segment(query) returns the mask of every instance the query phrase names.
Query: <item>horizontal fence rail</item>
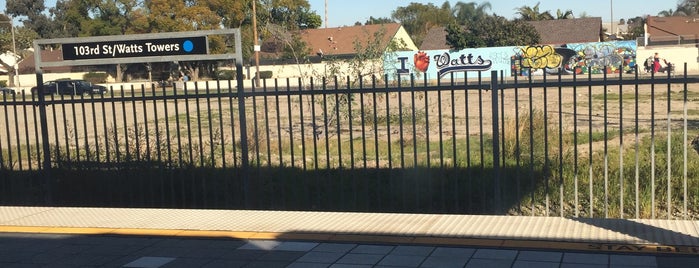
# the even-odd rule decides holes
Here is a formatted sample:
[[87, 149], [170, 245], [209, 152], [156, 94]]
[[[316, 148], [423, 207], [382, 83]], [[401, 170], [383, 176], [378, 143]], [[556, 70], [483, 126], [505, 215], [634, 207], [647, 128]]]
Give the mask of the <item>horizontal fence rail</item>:
[[[30, 95], [2, 95], [0, 101], [0, 204], [43, 205], [307, 210], [529, 215], [585, 217], [696, 219], [699, 188], [696, 167], [699, 160], [699, 139], [692, 140], [699, 132], [699, 78], [682, 74], [623, 74], [516, 77], [471, 72], [432, 81], [416, 76], [387, 77], [336, 77], [317, 79], [264, 79], [259, 86], [238, 91], [235, 81], [218, 81], [215, 87], [165, 87], [155, 84], [139, 87], [112, 87], [106, 95], [46, 95], [47, 138], [43, 140], [38, 97]], [[48, 166], [41, 163], [45, 155], [51, 160]], [[49, 140], [47, 152], [42, 141]]]

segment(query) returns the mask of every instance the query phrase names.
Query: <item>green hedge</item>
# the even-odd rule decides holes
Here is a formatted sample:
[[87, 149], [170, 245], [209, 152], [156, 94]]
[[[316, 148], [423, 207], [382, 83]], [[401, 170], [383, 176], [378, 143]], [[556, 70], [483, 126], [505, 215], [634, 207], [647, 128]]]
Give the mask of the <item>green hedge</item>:
[[84, 75], [83, 74], [83, 79], [94, 84], [95, 83], [106, 83], [107, 81], [108, 74], [104, 73], [89, 72]]
[[273, 72], [271, 71], [262, 71], [260, 72], [259, 73], [259, 78], [262, 79], [268, 79], [272, 78], [273, 74]]
[[0, 87], [7, 87], [7, 80], [0, 80]]

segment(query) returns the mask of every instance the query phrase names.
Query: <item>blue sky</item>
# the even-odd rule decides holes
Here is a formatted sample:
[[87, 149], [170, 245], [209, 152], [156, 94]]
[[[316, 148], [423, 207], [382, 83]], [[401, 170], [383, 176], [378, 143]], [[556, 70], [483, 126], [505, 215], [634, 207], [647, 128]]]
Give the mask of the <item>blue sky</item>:
[[[604, 22], [609, 22], [613, 11], [614, 22], [622, 18], [631, 18], [643, 15], [657, 15], [661, 10], [676, 9], [678, 0], [546, 0], [489, 0], [492, 8], [489, 12], [511, 19], [516, 18], [515, 9], [526, 5], [532, 7], [539, 3], [541, 11], [550, 11], [555, 15], [557, 10], [572, 10], [575, 15], [586, 12], [588, 16], [597, 17], [602, 17]], [[426, 4], [431, 3], [439, 7], [443, 4], [445, 0], [435, 1], [413, 0], [412, 1], [392, 0], [327, 0], [328, 8], [328, 27], [334, 27], [352, 25], [357, 21], [364, 22], [371, 16], [376, 17], [390, 17], [392, 12], [398, 7], [406, 6], [413, 2]], [[324, 18], [326, 0], [308, 0], [312, 9]], [[462, 2], [472, 2], [481, 3], [484, 1], [472, 0], [462, 0]], [[453, 5], [459, 1], [448, 1]]]
[[[571, 9], [577, 15], [583, 12], [592, 17], [602, 17], [604, 22], [609, 22], [613, 16], [614, 21], [624, 18], [631, 18], [643, 15], [656, 15], [662, 10], [675, 9], [679, 0], [571, 0], [489, 0], [492, 8], [489, 13], [494, 13], [512, 19], [516, 17], [515, 8], [526, 6], [533, 6], [540, 2], [540, 11], [551, 11], [553, 15], [559, 8], [563, 11]], [[437, 6], [441, 6], [445, 0], [436, 1], [416, 0], [409, 1], [397, 0], [308, 0], [312, 9], [324, 19], [326, 1], [328, 5], [328, 27], [334, 27], [352, 25], [357, 21], [364, 22], [371, 16], [376, 17], [390, 17], [392, 12], [398, 7], [406, 6], [413, 2], [426, 4], [431, 3]], [[56, 0], [45, 0], [46, 7], [54, 7]], [[5, 8], [5, 0], [0, 0], [0, 7]], [[476, 0], [461, 0], [465, 2], [483, 2]], [[459, 1], [451, 0], [452, 5]]]

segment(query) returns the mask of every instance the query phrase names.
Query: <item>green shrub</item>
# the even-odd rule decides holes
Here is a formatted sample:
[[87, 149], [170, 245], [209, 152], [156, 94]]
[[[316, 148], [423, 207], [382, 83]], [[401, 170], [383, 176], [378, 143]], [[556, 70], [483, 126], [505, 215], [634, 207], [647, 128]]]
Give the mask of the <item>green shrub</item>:
[[234, 70], [218, 70], [216, 73], [216, 78], [219, 80], [236, 80], [236, 71]]
[[108, 74], [104, 73], [88, 72], [90, 73], [86, 73], [83, 77], [83, 79], [94, 84], [95, 83], [106, 83], [107, 81]]
[[0, 87], [6, 87], [7, 85], [7, 80], [0, 80]]
[[268, 79], [272, 78], [273, 74], [273, 72], [271, 71], [260, 71], [259, 74], [259, 78], [262, 79]]

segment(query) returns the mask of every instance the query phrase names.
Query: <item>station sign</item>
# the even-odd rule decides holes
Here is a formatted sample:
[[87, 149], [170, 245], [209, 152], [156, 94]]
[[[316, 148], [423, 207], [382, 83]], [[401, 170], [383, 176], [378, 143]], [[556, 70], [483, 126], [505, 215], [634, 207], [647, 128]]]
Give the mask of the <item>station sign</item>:
[[164, 56], [191, 55], [204, 55], [208, 54], [207, 47], [207, 38], [203, 36], [195, 37], [175, 38], [136, 40], [110, 41], [96, 42], [70, 43], [62, 44], [63, 60], [80, 60], [141, 57]]

